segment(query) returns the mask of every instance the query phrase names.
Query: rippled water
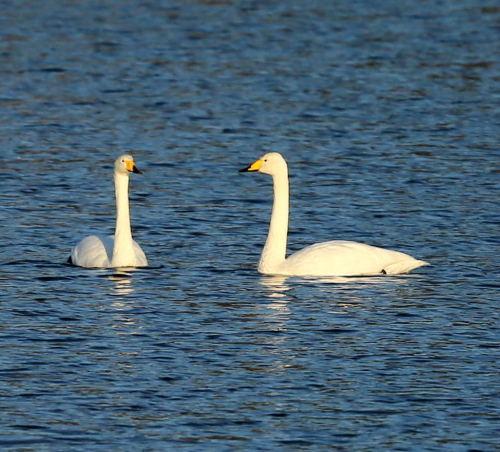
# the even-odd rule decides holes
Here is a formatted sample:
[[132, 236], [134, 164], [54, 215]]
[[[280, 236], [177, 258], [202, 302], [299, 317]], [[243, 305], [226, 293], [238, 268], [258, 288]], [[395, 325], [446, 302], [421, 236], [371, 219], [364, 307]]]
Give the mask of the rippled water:
[[[496, 451], [500, 434], [499, 227], [500, 9], [494, 1], [275, 1], [36, 1], [0, 2], [0, 68], [1, 260], [0, 264], [1, 336], [0, 445], [3, 451], [236, 451], [344, 450], [349, 451]], [[289, 161], [291, 176], [290, 251], [318, 241], [345, 238], [403, 251], [433, 263], [406, 276], [326, 279], [262, 277], [255, 271], [270, 217], [272, 188], [267, 175], [237, 173], [268, 149], [282, 152]], [[65, 264], [72, 246], [88, 232], [113, 233], [114, 224], [112, 161], [124, 151], [133, 154], [144, 175], [131, 178], [133, 235], [147, 253], [152, 268], [125, 271], [80, 269]]]

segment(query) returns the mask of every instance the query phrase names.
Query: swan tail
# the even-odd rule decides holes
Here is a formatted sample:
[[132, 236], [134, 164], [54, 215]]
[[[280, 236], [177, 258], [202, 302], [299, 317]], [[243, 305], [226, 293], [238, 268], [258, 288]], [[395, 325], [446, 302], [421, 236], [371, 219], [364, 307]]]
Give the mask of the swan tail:
[[420, 260], [413, 259], [399, 262], [386, 266], [381, 272], [389, 275], [393, 275], [407, 273], [413, 270], [422, 266], [430, 265], [428, 262]]

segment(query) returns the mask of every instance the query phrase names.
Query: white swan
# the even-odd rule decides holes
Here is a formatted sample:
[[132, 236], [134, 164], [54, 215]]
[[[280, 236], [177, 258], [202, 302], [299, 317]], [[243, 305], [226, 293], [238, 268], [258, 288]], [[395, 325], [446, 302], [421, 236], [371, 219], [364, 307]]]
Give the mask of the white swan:
[[304, 276], [344, 276], [406, 273], [421, 266], [430, 264], [400, 252], [384, 249], [360, 243], [347, 241], [330, 241], [311, 245], [293, 254], [286, 258], [289, 209], [289, 188], [287, 163], [281, 154], [274, 152], [265, 155], [248, 167], [239, 172], [256, 171], [271, 175], [273, 179], [274, 189], [274, 200], [268, 236], [258, 266], [258, 272], [269, 275]]
[[131, 231], [128, 190], [130, 173], [142, 173], [136, 168], [132, 155], [122, 155], [114, 162], [114, 176], [117, 212], [115, 234], [114, 236], [89, 236], [81, 240], [73, 250], [68, 261], [74, 265], [84, 267], [136, 267], [148, 265], [147, 259], [141, 247], [133, 240]]

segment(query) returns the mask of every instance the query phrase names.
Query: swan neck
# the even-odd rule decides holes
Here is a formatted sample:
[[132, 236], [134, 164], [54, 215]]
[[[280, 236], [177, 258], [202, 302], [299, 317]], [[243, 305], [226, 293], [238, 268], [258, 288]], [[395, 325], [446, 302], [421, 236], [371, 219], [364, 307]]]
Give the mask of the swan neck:
[[115, 236], [112, 261], [112, 266], [127, 265], [122, 262], [125, 259], [129, 259], [133, 252], [133, 242], [131, 229], [129, 201], [128, 189], [129, 185], [129, 176], [115, 172], [114, 176], [117, 214], [116, 221]]
[[274, 199], [270, 224], [268, 236], [262, 253], [259, 265], [259, 272], [271, 274], [277, 272], [280, 265], [284, 263], [286, 258], [287, 240], [289, 213], [289, 190], [288, 171], [286, 167], [283, 172], [273, 176], [274, 195]]

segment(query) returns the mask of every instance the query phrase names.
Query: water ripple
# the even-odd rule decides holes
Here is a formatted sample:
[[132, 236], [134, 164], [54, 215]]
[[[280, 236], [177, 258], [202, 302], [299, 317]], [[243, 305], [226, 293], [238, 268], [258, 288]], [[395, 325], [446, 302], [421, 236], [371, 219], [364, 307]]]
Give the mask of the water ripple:
[[[181, 450], [324, 451], [329, 450], [496, 451], [499, 433], [499, 279], [498, 138], [494, 132], [499, 111], [498, 42], [499, 8], [472, 0], [436, 3], [400, 2], [255, 2], [101, 2], [81, 7], [48, 0], [42, 6], [29, 0], [2, 8], [0, 40], [1, 76], [2, 253], [0, 261], [1, 347], [0, 444], [5, 451]], [[289, 160], [291, 187], [290, 252], [321, 240], [346, 239], [402, 250], [433, 264], [402, 277], [309, 278], [263, 277], [255, 271], [270, 217], [272, 185], [266, 176], [244, 177], [236, 172], [267, 150], [281, 151]], [[151, 267], [133, 270], [76, 268], [65, 263], [72, 247], [87, 233], [113, 233], [115, 203], [111, 175], [113, 159], [122, 152], [132, 153], [145, 175], [131, 179], [130, 194], [134, 237], [146, 251]]]

